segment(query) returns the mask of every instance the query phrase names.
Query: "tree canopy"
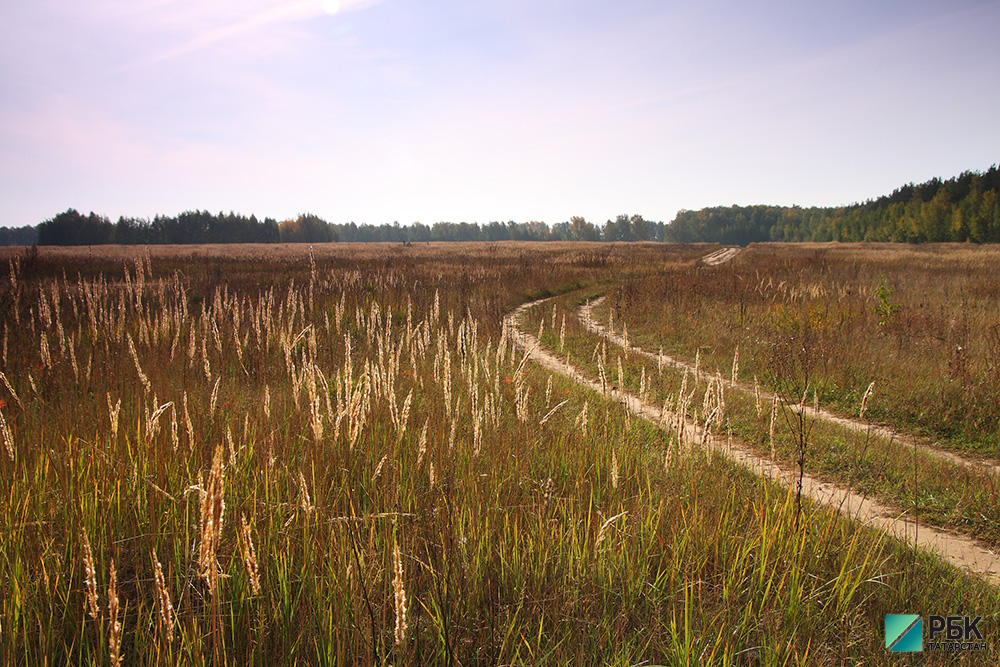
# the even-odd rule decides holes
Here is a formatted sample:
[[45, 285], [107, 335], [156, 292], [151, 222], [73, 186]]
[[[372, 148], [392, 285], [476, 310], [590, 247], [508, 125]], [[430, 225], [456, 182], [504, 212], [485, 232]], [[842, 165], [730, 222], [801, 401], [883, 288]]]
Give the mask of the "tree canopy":
[[152, 219], [121, 217], [114, 224], [106, 217], [92, 212], [86, 216], [72, 208], [32, 227], [25, 227], [0, 236], [0, 244], [45, 245], [252, 243], [322, 243], [338, 241], [353, 242], [503, 241], [508, 240], [539, 241], [663, 240], [665, 223], [645, 221], [640, 215], [622, 215], [600, 227], [578, 216], [551, 226], [539, 221], [519, 223], [494, 221], [485, 224], [441, 221], [429, 226], [418, 222], [403, 226], [398, 223], [378, 225], [349, 223], [333, 224], [309, 212], [280, 222], [266, 217], [262, 222], [252, 215], [248, 217], [230, 212], [214, 215], [207, 211], [187, 211], [175, 216], [157, 216]]
[[850, 206], [827, 208], [816, 207], [808, 208], [758, 205], [704, 208], [698, 211], [681, 211], [669, 226], [667, 240], [681, 242], [706, 241], [733, 244], [768, 241], [884, 241], [917, 243], [924, 242], [1000, 242], [1000, 172], [995, 165], [985, 172], [969, 171], [946, 181], [936, 178], [921, 184], [909, 184], [898, 188], [888, 195]]
[[37, 225], [37, 243], [41, 245], [159, 244], [246, 243], [273, 243], [281, 240], [278, 223], [272, 219], [259, 220], [253, 215], [248, 217], [230, 212], [214, 215], [207, 211], [187, 211], [175, 216], [156, 216], [151, 220], [121, 216], [115, 224], [106, 217], [91, 212], [87, 217], [72, 208]]
[[712, 207], [695, 211], [681, 210], [669, 224], [645, 220], [641, 215], [622, 214], [600, 226], [578, 216], [551, 226], [539, 221], [471, 223], [442, 221], [427, 225], [331, 223], [309, 212], [280, 222], [273, 219], [196, 210], [150, 219], [121, 217], [115, 222], [92, 212], [85, 216], [72, 208], [36, 225], [14, 229], [0, 228], [0, 245], [194, 244], [209, 243], [309, 243], [344, 242], [522, 241], [707, 242], [745, 245], [752, 242], [789, 241], [1000, 242], [1000, 172], [995, 165], [984, 172], [967, 171], [949, 181], [936, 178], [920, 184], [909, 183], [884, 196], [848, 206], [803, 208], [764, 205]]
[[12, 228], [4, 227], [0, 227], [0, 246], [27, 246], [36, 245], [38, 241], [38, 233], [37, 226], [26, 225], [21, 227]]

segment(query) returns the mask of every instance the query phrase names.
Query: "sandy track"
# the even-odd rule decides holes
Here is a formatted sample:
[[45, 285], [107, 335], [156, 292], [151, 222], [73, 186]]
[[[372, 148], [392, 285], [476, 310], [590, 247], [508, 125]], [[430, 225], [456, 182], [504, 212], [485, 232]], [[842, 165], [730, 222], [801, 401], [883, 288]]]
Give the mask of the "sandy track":
[[703, 257], [702, 262], [710, 266], [715, 266], [729, 261], [739, 254], [742, 248], [729, 247], [731, 248], [723, 248]]
[[[846, 515], [904, 541], [915, 542], [922, 547], [938, 554], [948, 562], [984, 577], [994, 585], [1000, 585], [1000, 556], [980, 545], [970, 538], [931, 527], [919, 525], [905, 514], [836, 484], [821, 481], [809, 475], [802, 475], [802, 493], [814, 501], [837, 509]], [[656, 406], [643, 402], [637, 397], [614, 387], [603, 394], [620, 403], [634, 414], [664, 429], [671, 423], [682, 424], [691, 441], [701, 444], [705, 449], [718, 452], [747, 467], [757, 474], [790, 486], [796, 483], [799, 471], [759, 456], [735, 441], [708, 433], [692, 420], [663, 410]], [[544, 368], [567, 377], [598, 393], [602, 393], [601, 383], [586, 377], [576, 368], [567, 364], [542, 346], [538, 338], [520, 329], [520, 318], [526, 311], [548, 300], [544, 299], [522, 305], [505, 317], [504, 324], [516, 344], [525, 350], [528, 356]]]

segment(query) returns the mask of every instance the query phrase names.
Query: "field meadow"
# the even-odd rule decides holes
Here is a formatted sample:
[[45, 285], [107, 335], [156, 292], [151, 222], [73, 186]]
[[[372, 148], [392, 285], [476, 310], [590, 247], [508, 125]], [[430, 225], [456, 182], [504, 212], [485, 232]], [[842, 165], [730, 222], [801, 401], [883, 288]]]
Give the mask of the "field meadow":
[[[994, 248], [815, 245], [754, 245], [726, 264], [708, 268], [700, 260], [717, 245], [454, 243], [4, 249], [0, 296], [0, 476], [0, 583], [0, 661], [9, 665], [558, 664], [840, 665], [997, 663], [1000, 592], [985, 579], [841, 515], [624, 409], [617, 401], [534, 364], [502, 321], [523, 302], [548, 299], [525, 313], [519, 324], [581, 370], [696, 419], [761, 451], [993, 546], [999, 543], [996, 474], [891, 449], [895, 443], [796, 420], [794, 405], [808, 402], [867, 419], [980, 461], [998, 458], [998, 250]], [[987, 653], [899, 656], [884, 649], [884, 616], [891, 613], [982, 615]], [[578, 307], [604, 295], [595, 317], [646, 349], [672, 354], [782, 397], [762, 408], [752, 395], [700, 380], [615, 347], [582, 324]]]

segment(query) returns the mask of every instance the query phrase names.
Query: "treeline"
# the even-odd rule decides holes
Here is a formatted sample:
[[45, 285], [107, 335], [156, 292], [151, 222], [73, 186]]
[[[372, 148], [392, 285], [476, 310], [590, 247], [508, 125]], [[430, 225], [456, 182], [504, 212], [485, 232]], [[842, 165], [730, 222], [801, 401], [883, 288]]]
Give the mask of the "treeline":
[[665, 241], [666, 223], [647, 221], [640, 215], [620, 215], [613, 221], [609, 220], [602, 226], [598, 226], [578, 216], [550, 226], [542, 222], [490, 222], [486, 224], [439, 222], [429, 226], [420, 223], [404, 226], [398, 224], [377, 226], [366, 224], [358, 225], [354, 223], [331, 225], [340, 241], [360, 242], [501, 241]]
[[680, 211], [671, 223], [647, 221], [640, 215], [622, 215], [599, 226], [577, 216], [551, 226], [541, 222], [440, 223], [403, 225], [333, 224], [309, 213], [279, 222], [271, 218], [193, 211], [150, 219], [120, 217], [116, 223], [94, 213], [85, 216], [72, 208], [32, 227], [0, 228], [0, 245], [198, 244], [239, 243], [409, 242], [452, 241], [635, 241], [710, 242], [745, 245], [752, 242], [848, 241], [937, 242], [1000, 243], [1000, 171], [995, 165], [985, 172], [968, 171], [946, 181], [936, 178], [921, 184], [908, 184], [883, 197], [843, 207], [730, 206]]
[[6, 246], [17, 245], [24, 246], [35, 245], [37, 242], [37, 230], [36, 226], [24, 226], [15, 228], [0, 227], [0, 246]]
[[831, 208], [812, 207], [740, 206], [706, 208], [698, 211], [681, 211], [668, 227], [667, 240], [679, 242], [714, 242], [743, 245], [753, 242], [776, 241], [883, 241], [917, 243], [926, 242], [965, 242], [988, 243], [1000, 242], [1000, 172], [995, 165], [985, 172], [969, 171], [946, 181], [936, 178], [918, 185], [912, 183], [897, 189], [889, 195], [850, 206]]
[[36, 225], [17, 228], [0, 228], [0, 245], [18, 245], [189, 244], [306, 242], [317, 243], [336, 241], [336, 233], [327, 222], [312, 214], [304, 214], [280, 223], [270, 218], [259, 220], [253, 215], [248, 217], [230, 212], [215, 215], [207, 211], [188, 211], [175, 216], [157, 216], [152, 219], [121, 217], [114, 224], [106, 217], [92, 212], [85, 216], [74, 209], [68, 210]]
[[419, 223], [408, 225], [332, 224], [315, 215], [305, 214], [280, 222], [270, 218], [262, 220], [233, 213], [214, 215], [207, 211], [189, 211], [173, 217], [157, 216], [151, 219], [120, 217], [117, 222], [92, 212], [85, 216], [73, 208], [33, 226], [4, 230], [0, 240], [1, 245], [194, 244], [231, 243], [320, 243], [337, 241], [358, 242], [500, 241], [509, 240], [540, 241], [665, 241], [668, 226], [661, 222], [646, 221], [641, 215], [621, 215], [599, 227], [579, 216], [551, 226], [541, 222], [491, 222], [486, 224], [439, 222], [429, 226]]
[[43, 245], [166, 244], [239, 243], [274, 243], [280, 240], [280, 225], [273, 219], [258, 220], [253, 216], [247, 217], [233, 213], [213, 215], [207, 211], [188, 211], [175, 216], [157, 216], [152, 219], [121, 217], [114, 224], [106, 217], [92, 212], [85, 216], [72, 208], [37, 225], [37, 244]]

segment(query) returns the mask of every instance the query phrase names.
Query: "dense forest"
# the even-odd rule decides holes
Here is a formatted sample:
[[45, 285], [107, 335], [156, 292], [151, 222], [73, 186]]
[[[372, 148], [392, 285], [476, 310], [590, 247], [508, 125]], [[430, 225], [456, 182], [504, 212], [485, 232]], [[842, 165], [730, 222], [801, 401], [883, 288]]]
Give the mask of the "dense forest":
[[164, 244], [240, 243], [271, 243], [280, 241], [280, 225], [273, 219], [259, 221], [253, 216], [247, 217], [231, 213], [214, 215], [206, 211], [189, 211], [173, 217], [157, 216], [151, 220], [121, 217], [113, 224], [107, 217], [91, 213], [85, 216], [72, 208], [40, 223], [37, 227], [37, 244], [43, 245]]
[[609, 220], [601, 227], [576, 216], [567, 221], [551, 225], [534, 221], [524, 223], [508, 222], [491, 222], [486, 224], [438, 222], [430, 226], [417, 223], [408, 226], [355, 224], [331, 225], [339, 240], [359, 242], [384, 241], [403, 242], [452, 241], [498, 241], [513, 240], [536, 241], [665, 241], [666, 225], [661, 222], [646, 221], [641, 215], [622, 215], [618, 216], [614, 221]]
[[599, 227], [579, 217], [550, 226], [541, 222], [491, 222], [487, 224], [439, 222], [429, 226], [418, 223], [408, 225], [332, 224], [315, 215], [305, 214], [279, 223], [269, 217], [260, 222], [255, 216], [248, 217], [232, 213], [214, 215], [207, 211], [189, 211], [174, 217], [157, 216], [151, 220], [121, 217], [116, 223], [92, 212], [85, 216], [72, 208], [32, 227], [1, 230], [0, 245], [200, 244], [205, 243], [319, 243], [336, 241], [357, 242], [499, 241], [506, 240], [547, 241], [563, 240], [578, 241], [665, 241], [665, 223], [647, 221], [640, 215], [621, 215]]
[[957, 242], [1000, 243], [1000, 171], [995, 165], [985, 172], [968, 171], [946, 181], [936, 178], [921, 184], [908, 184], [883, 197], [850, 206], [819, 208], [784, 207], [767, 205], [715, 207], [693, 211], [681, 210], [671, 223], [647, 221], [640, 215], [622, 215], [599, 226], [577, 216], [551, 226], [541, 222], [440, 223], [403, 225], [333, 224], [309, 213], [279, 222], [274, 219], [203, 211], [188, 211], [175, 216], [159, 216], [149, 219], [120, 217], [117, 222], [92, 212], [85, 216], [72, 208], [32, 227], [0, 228], [0, 245], [199, 244], [203, 243], [356, 242], [499, 241], [623, 241], [713, 242], [744, 245], [753, 242], [780, 241], [832, 241]]
[[917, 243], [924, 242], [964, 242], [991, 243], [1000, 242], [1000, 172], [995, 165], [984, 173], [969, 171], [947, 181], [934, 179], [918, 185], [910, 184], [896, 189], [892, 194], [858, 204], [836, 208], [759, 206], [712, 207], [696, 211], [681, 211], [668, 227], [667, 240], [680, 242], [711, 241], [730, 244], [770, 241], [884, 241]]
[[37, 226], [23, 226], [14, 228], [4, 227], [0, 227], [0, 246], [22, 245], [21, 246], [33, 245], [37, 243]]

